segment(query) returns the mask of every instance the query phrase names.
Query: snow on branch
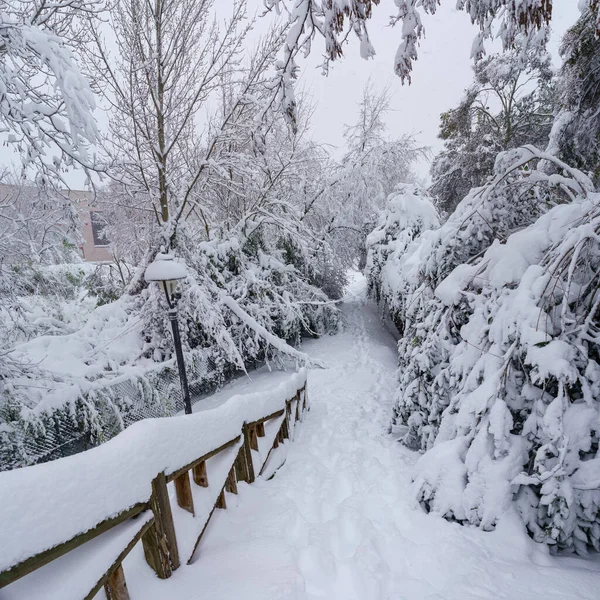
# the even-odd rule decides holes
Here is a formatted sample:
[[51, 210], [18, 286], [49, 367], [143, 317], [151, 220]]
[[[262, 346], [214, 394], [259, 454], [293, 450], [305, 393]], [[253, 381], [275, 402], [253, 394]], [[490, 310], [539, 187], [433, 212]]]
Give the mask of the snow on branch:
[[236, 316], [274, 348], [280, 352], [294, 358], [301, 364], [309, 368], [325, 368], [324, 363], [317, 359], [312, 359], [306, 354], [297, 350], [278, 337], [268, 331], [251, 316], [241, 308], [239, 304], [230, 296], [223, 297], [223, 304], [229, 308]]
[[[343, 54], [343, 47], [354, 33], [359, 40], [361, 57], [365, 59], [372, 58], [376, 53], [367, 24], [380, 0], [265, 0], [266, 12], [287, 15], [288, 34], [282, 50], [282, 56], [276, 65], [275, 87], [278, 104], [294, 129], [295, 101], [293, 87], [299, 68], [295, 60], [300, 54], [309, 55], [315, 38], [322, 37], [324, 44], [323, 74], [328, 73], [330, 63], [341, 58]], [[472, 57], [477, 61], [485, 55], [484, 42], [495, 37], [501, 37], [504, 49], [520, 46], [525, 39], [541, 48], [546, 44], [552, 13], [552, 1], [547, 0], [458, 0], [457, 8], [466, 12], [479, 29], [472, 48]], [[394, 0], [398, 11], [389, 19], [392, 26], [401, 23], [401, 40], [394, 61], [394, 70], [403, 82], [410, 83], [413, 64], [418, 58], [417, 47], [425, 32], [420, 12], [434, 14], [441, 0]], [[597, 11], [597, 0], [582, 0], [593, 9]]]
[[274, 79], [275, 103], [286, 116], [291, 129], [296, 131], [296, 101], [294, 93], [294, 83], [298, 76], [299, 69], [296, 62], [298, 55], [309, 56], [313, 41], [317, 35], [323, 38], [325, 47], [324, 60], [321, 66], [324, 74], [328, 72], [330, 63], [340, 58], [343, 54], [343, 46], [352, 33], [359, 39], [361, 56], [366, 59], [371, 58], [376, 54], [371, 42], [367, 28], [367, 21], [372, 15], [373, 8], [380, 0], [265, 0], [266, 12], [273, 11], [279, 14], [286, 12], [288, 28], [280, 59], [276, 63], [276, 74]]
[[0, 22], [0, 96], [0, 119], [8, 134], [8, 142], [20, 152], [25, 167], [33, 166], [39, 171], [42, 184], [52, 179], [60, 180], [61, 165], [78, 163], [85, 168], [95, 168], [94, 159], [89, 156], [88, 146], [97, 142], [97, 128], [92, 114], [95, 107], [95, 101], [88, 83], [78, 67], [74, 52], [80, 41], [73, 23], [79, 12], [89, 16], [101, 8], [97, 1], [83, 2], [63, 2], [43, 3], [39, 6], [26, 2], [5, 4]]

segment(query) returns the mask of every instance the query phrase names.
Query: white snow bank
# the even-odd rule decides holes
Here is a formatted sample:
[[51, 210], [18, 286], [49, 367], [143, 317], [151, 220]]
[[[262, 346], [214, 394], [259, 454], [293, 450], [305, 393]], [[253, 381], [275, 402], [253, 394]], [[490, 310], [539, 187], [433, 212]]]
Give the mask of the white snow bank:
[[140, 421], [103, 445], [85, 452], [48, 463], [0, 473], [0, 572], [32, 556], [66, 541], [140, 502], [146, 502], [151, 494], [151, 481], [161, 470], [168, 474], [240, 435], [243, 422], [252, 422], [279, 410], [306, 382], [307, 374], [304, 368], [275, 387], [251, 394], [234, 396], [221, 406], [192, 415]]

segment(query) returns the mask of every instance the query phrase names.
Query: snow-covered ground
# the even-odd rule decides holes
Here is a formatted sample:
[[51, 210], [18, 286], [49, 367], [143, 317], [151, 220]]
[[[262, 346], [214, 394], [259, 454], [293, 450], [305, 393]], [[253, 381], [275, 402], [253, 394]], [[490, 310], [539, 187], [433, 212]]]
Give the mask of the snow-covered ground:
[[144, 561], [140, 544], [124, 563], [131, 598], [149, 600], [284, 600], [304, 600], [322, 598], [329, 600], [493, 600], [502, 599], [585, 600], [599, 597], [600, 563], [596, 559], [555, 558], [525, 535], [516, 518], [509, 514], [492, 534], [458, 525], [424, 513], [411, 502], [411, 471], [418, 457], [393, 440], [387, 431], [395, 382], [396, 350], [392, 337], [382, 329], [374, 306], [364, 300], [364, 281], [358, 278], [351, 287], [351, 296], [344, 305], [345, 325], [342, 333], [305, 344], [304, 351], [328, 364], [327, 370], [313, 370], [308, 377], [311, 408], [288, 450], [287, 460], [271, 481], [258, 479], [253, 485], [239, 484], [239, 496], [227, 495], [227, 509], [216, 512], [200, 545], [195, 563], [178, 569], [170, 580], [158, 580]]

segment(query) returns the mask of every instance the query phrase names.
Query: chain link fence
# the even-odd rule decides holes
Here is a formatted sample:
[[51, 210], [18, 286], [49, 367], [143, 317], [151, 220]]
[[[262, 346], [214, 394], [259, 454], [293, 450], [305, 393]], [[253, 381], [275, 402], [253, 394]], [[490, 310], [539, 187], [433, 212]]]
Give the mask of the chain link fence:
[[[73, 402], [31, 418], [20, 418], [10, 413], [6, 406], [0, 406], [0, 471], [46, 462], [80, 452], [105, 442], [130, 425], [142, 419], [173, 416], [184, 410], [183, 396], [176, 364], [174, 360], [138, 376], [102, 384], [96, 381], [91, 391], [81, 395]], [[230, 363], [217, 361], [211, 349], [192, 351], [186, 355], [186, 368], [192, 404], [195, 404], [221, 387], [240, 373]], [[258, 367], [258, 362], [245, 366], [248, 370]]]

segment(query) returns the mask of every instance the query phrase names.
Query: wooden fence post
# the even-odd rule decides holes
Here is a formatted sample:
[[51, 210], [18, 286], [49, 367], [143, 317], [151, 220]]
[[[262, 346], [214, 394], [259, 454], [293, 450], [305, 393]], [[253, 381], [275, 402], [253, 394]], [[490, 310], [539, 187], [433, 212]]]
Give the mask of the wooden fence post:
[[204, 487], [208, 487], [208, 481], [206, 467], [206, 463], [207, 462], [203, 461], [199, 463], [192, 468], [193, 478], [195, 483], [199, 486]]
[[236, 494], [238, 493], [237, 486], [237, 482], [236, 478], [235, 467], [232, 466], [227, 478], [225, 485], [225, 491]]
[[236, 475], [238, 481], [244, 481], [248, 482], [248, 473], [246, 461], [245, 448], [243, 444], [239, 450], [234, 464]]
[[283, 444], [284, 443], [286, 438], [284, 436], [284, 426], [285, 416], [281, 424], [277, 435], [277, 439], [279, 444]]
[[259, 422], [261, 423], [257, 423], [256, 428], [256, 433], [258, 437], [265, 437], [265, 426], [264, 422]]
[[258, 446], [258, 440], [257, 435], [256, 426], [252, 426], [248, 428], [249, 430], [249, 436], [250, 448], [253, 450], [258, 451], [259, 447]]
[[193, 498], [190, 483], [189, 472], [187, 471], [175, 478], [174, 483], [178, 505], [189, 512], [194, 516], [194, 509]]
[[250, 434], [248, 425], [244, 422], [243, 429], [243, 439], [244, 437], [243, 447], [245, 456], [246, 468], [246, 477], [245, 481], [252, 484], [255, 480], [255, 476], [253, 464], [251, 447]]
[[282, 441], [286, 439], [289, 439], [289, 427], [288, 418], [290, 411], [290, 407], [289, 403], [286, 403], [286, 408], [283, 422], [282, 423], [281, 429], [282, 437]]
[[104, 586], [107, 600], [131, 600], [128, 592], [123, 569], [121, 563], [109, 577]]
[[176, 538], [170, 503], [168, 494], [165, 474], [161, 471], [152, 482], [152, 495], [150, 499], [150, 507], [154, 515], [154, 524], [144, 533], [142, 540], [145, 556], [148, 563], [155, 571], [159, 578], [165, 579], [171, 576], [173, 570], [177, 569], [180, 565]]
[[215, 506], [220, 509], [227, 509], [224, 489], [223, 489], [217, 499]]

